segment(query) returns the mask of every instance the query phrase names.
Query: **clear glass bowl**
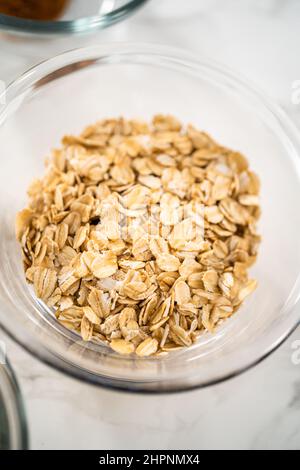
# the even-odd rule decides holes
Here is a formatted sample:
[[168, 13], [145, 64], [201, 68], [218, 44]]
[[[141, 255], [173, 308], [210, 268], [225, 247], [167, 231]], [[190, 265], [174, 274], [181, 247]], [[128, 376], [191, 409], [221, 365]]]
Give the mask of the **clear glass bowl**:
[[119, 21], [125, 18], [148, 0], [69, 0], [69, 1], [61, 17], [57, 20], [49, 21], [31, 20], [0, 14], [0, 29], [21, 33], [58, 34], [73, 34], [96, 31]]
[[23, 403], [19, 387], [12, 369], [9, 363], [7, 361], [5, 365], [0, 364], [0, 450], [13, 450], [28, 449], [28, 439], [26, 419]]
[[[115, 43], [71, 51], [47, 61], [30, 70], [8, 88], [0, 116], [1, 168], [0, 203], [1, 224], [0, 241], [0, 267], [1, 325], [14, 339], [41, 360], [69, 374], [96, 384], [132, 391], [166, 392], [190, 389], [216, 383], [233, 376], [258, 363], [279, 345], [299, 323], [300, 313], [294, 308], [299, 296], [300, 240], [299, 236], [300, 218], [298, 203], [300, 199], [299, 134], [285, 115], [261, 93], [222, 66], [196, 58], [184, 52], [157, 45]], [[32, 294], [24, 278], [19, 246], [15, 240], [14, 221], [16, 212], [26, 204], [26, 190], [31, 180], [44, 172], [44, 158], [52, 147], [58, 146], [63, 134], [78, 133], [86, 125], [101, 118], [120, 115], [148, 119], [157, 112], [170, 113], [207, 131], [223, 144], [246, 154], [253, 169], [260, 175], [262, 184], [262, 216], [259, 227], [263, 239], [257, 263], [252, 270], [253, 276], [258, 279], [259, 287], [238, 312], [223, 324], [214, 335], [204, 334], [193, 347], [170, 353], [166, 358], [149, 358], [121, 357], [105, 346], [82, 342], [78, 336], [58, 324], [54, 318]]]

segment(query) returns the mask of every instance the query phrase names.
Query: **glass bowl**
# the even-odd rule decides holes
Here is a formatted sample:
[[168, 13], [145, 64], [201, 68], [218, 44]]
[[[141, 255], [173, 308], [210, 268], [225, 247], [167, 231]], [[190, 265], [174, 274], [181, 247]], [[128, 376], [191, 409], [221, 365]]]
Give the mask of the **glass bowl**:
[[[5, 331], [26, 349], [45, 362], [64, 372], [93, 383], [129, 391], [164, 392], [184, 390], [213, 384], [234, 376], [259, 362], [278, 346], [299, 324], [300, 313], [294, 308], [299, 297], [300, 240], [299, 236], [300, 218], [298, 202], [300, 198], [299, 135], [284, 113], [269, 101], [263, 94], [222, 66], [193, 56], [186, 52], [156, 45], [115, 43], [71, 51], [44, 62], [25, 73], [8, 88], [0, 115], [1, 167], [0, 204], [1, 223], [0, 242], [0, 283], [1, 309], [0, 322]], [[247, 155], [251, 166], [260, 176], [262, 185], [261, 203], [262, 211], [259, 230], [263, 238], [257, 262], [251, 272], [258, 281], [258, 287], [238, 312], [220, 326], [214, 335], [204, 334], [192, 348], [179, 350], [161, 358], [120, 357], [106, 346], [81, 341], [79, 337], [58, 324], [55, 319], [35, 297], [25, 281], [21, 259], [20, 248], [15, 240], [14, 227], [15, 213], [26, 205], [26, 189], [33, 178], [43, 174], [45, 157], [51, 148], [58, 146], [62, 135], [80, 132], [84, 126], [104, 117], [124, 116], [148, 119], [157, 112], [169, 113], [206, 131], [224, 145], [241, 151]]]
[[72, 34], [96, 31], [104, 28], [125, 18], [148, 0], [88, 0], [69, 0], [61, 17], [56, 20], [46, 21], [26, 19], [14, 16], [0, 14], [0, 29], [21, 33], [58, 34]]
[[19, 387], [12, 369], [6, 358], [6, 364], [0, 364], [0, 450], [19, 450], [28, 448], [28, 439], [26, 419], [23, 403]]

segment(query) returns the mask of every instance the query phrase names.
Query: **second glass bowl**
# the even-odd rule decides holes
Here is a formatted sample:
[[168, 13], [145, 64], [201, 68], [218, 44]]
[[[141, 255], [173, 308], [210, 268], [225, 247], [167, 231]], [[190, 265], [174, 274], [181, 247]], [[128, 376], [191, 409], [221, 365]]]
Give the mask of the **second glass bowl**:
[[0, 13], [0, 29], [11, 32], [33, 34], [74, 34], [92, 32], [102, 29], [124, 19], [148, 0], [88, 0], [70, 0], [66, 3], [66, 7], [61, 16], [56, 20], [45, 20], [29, 19], [3, 14]]
[[[191, 56], [187, 53], [161, 46], [141, 44], [109, 44], [71, 51], [43, 63], [29, 71], [8, 88], [0, 116], [1, 162], [0, 202], [1, 206], [0, 265], [1, 325], [16, 341], [45, 362], [69, 374], [96, 384], [132, 391], [162, 392], [183, 390], [209, 385], [233, 376], [254, 365], [276, 348], [299, 323], [300, 314], [294, 308], [299, 296], [300, 241], [299, 237], [300, 215], [297, 202], [300, 198], [299, 134], [283, 113], [264, 96], [223, 67]], [[59, 145], [60, 138], [65, 134], [80, 132], [83, 127], [101, 118], [120, 116], [150, 119], [155, 113], [169, 113], [206, 131], [224, 145], [241, 151], [248, 157], [252, 169], [260, 175], [262, 186], [262, 216], [259, 229], [263, 239], [257, 262], [252, 271], [260, 286], [236, 314], [222, 325], [214, 335], [205, 333], [193, 347], [174, 352], [163, 358], [120, 357], [106, 346], [81, 341], [78, 336], [62, 327], [32, 295], [24, 279], [19, 246], [15, 240], [14, 229], [15, 213], [26, 205], [26, 190], [31, 180], [43, 173], [44, 158], [51, 148]]]

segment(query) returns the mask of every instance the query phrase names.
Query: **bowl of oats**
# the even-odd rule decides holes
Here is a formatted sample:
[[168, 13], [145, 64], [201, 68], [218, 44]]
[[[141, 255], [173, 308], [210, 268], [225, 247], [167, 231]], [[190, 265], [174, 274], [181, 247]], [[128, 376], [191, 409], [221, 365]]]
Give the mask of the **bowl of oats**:
[[284, 113], [253, 87], [224, 67], [165, 46], [141, 44], [108, 44], [72, 51], [53, 58], [31, 69], [8, 88], [0, 116], [2, 159], [1, 215], [2, 219], [0, 291], [3, 308], [0, 324], [22, 346], [45, 362], [66, 373], [98, 385], [139, 392], [169, 392], [201, 387], [222, 381], [250, 368], [272, 352], [300, 323], [295, 307], [299, 294], [300, 245], [297, 237], [300, 215], [295, 202], [300, 195], [299, 174], [299, 135]]

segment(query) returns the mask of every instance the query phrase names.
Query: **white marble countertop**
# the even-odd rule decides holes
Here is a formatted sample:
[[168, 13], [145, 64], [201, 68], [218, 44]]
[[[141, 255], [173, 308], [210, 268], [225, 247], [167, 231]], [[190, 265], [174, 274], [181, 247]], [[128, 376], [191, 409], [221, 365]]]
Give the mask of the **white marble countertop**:
[[[25, 400], [29, 424], [31, 449], [141, 449], [231, 449], [253, 449], [270, 448], [300, 449], [300, 365], [292, 364], [292, 342], [300, 339], [300, 328], [270, 357], [250, 371], [228, 382], [202, 390], [169, 396], [146, 396], [124, 394], [96, 388], [66, 377], [40, 363], [6, 338], [8, 355], [18, 376]], [[34, 63], [63, 50], [88, 44], [112, 41], [152, 41], [182, 47], [222, 62], [249, 78], [278, 102], [300, 126], [300, 104], [292, 104], [292, 83], [300, 77], [299, 49], [300, 33], [299, 25], [300, 2], [296, 0], [226, 0], [152, 0], [134, 16], [124, 22], [91, 36], [42, 40], [22, 39], [9, 39], [0, 34], [0, 80], [8, 82]]]

